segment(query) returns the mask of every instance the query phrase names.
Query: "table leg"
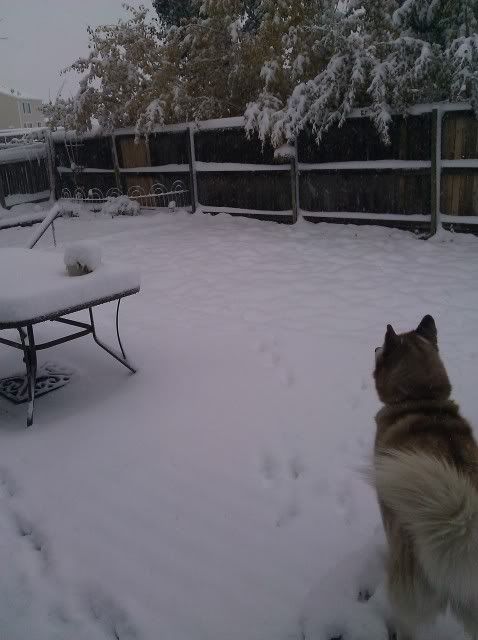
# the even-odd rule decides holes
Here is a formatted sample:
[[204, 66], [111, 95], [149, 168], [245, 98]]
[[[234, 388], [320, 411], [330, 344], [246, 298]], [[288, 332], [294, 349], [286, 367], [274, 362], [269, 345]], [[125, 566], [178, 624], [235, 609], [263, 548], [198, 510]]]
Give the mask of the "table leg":
[[33, 329], [33, 325], [29, 325], [28, 324], [26, 334], [23, 328], [18, 329], [21, 341], [26, 369], [26, 381], [28, 397], [27, 422], [27, 427], [29, 427], [33, 424], [33, 420], [35, 397], [35, 391], [37, 367], [37, 361], [36, 348]]
[[96, 329], [95, 325], [93, 312], [93, 308], [89, 307], [90, 325], [91, 323], [92, 334], [96, 344], [110, 355], [133, 373], [136, 373], [136, 369], [130, 364], [125, 354], [121, 341], [119, 331], [119, 322], [118, 318], [119, 312], [119, 300], [118, 303], [116, 317], [116, 328], [118, 340], [121, 351], [121, 356], [114, 351], [109, 347], [100, 341], [96, 333]]

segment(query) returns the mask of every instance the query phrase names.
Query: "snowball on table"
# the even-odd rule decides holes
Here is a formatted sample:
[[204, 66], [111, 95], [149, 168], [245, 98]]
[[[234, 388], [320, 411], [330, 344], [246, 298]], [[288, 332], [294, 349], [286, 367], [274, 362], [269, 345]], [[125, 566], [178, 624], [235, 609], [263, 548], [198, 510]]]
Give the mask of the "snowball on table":
[[80, 275], [93, 272], [100, 266], [102, 255], [101, 247], [94, 242], [89, 241], [87, 242], [76, 243], [66, 247], [64, 255], [64, 262], [70, 275]]

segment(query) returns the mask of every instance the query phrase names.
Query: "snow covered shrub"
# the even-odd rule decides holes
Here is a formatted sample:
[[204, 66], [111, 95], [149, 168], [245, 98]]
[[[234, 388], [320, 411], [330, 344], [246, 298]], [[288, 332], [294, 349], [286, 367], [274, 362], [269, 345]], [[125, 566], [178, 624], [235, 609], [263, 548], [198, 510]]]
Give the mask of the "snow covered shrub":
[[120, 216], [134, 216], [140, 214], [140, 206], [139, 202], [135, 200], [131, 200], [128, 196], [123, 195], [116, 197], [108, 198], [102, 206], [101, 211], [104, 214], [111, 215], [111, 217]]
[[69, 276], [78, 276], [90, 273], [99, 267], [101, 263], [102, 252], [100, 246], [93, 242], [89, 241], [70, 245], [65, 248], [64, 260]]
[[59, 215], [63, 217], [79, 217], [83, 211], [83, 204], [79, 201], [64, 199], [58, 200]]

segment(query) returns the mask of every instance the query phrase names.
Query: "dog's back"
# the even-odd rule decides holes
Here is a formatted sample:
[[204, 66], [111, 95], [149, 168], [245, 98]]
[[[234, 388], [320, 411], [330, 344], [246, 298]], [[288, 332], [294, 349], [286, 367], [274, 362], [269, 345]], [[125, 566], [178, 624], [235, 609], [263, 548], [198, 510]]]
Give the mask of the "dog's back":
[[389, 566], [389, 590], [405, 637], [413, 637], [414, 629], [450, 605], [469, 631], [478, 635], [478, 450], [470, 426], [460, 415], [457, 405], [450, 400], [451, 386], [438, 352], [435, 322], [428, 315], [415, 331], [398, 336], [388, 327], [384, 345], [378, 352], [374, 376], [379, 396], [385, 406], [376, 416], [377, 424], [373, 476], [390, 549]]

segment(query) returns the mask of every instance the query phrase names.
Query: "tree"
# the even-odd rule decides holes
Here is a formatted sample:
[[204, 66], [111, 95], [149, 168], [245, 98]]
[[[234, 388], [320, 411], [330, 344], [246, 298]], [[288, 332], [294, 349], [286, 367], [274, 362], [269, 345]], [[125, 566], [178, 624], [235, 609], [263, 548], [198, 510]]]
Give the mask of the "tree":
[[[159, 18], [168, 26], [174, 25], [179, 26], [183, 20], [188, 20], [199, 15], [200, 5], [196, 0], [183, 0], [179, 2], [176, 0], [153, 0], [153, 6], [157, 13]], [[260, 0], [242, 0], [242, 6], [245, 19], [243, 28], [245, 32], [255, 31], [259, 24], [259, 10]]]
[[[478, 4], [476, 0], [405, 0], [394, 14], [394, 21], [402, 33], [402, 38], [424, 43], [427, 53], [427, 64], [430, 73], [426, 79], [428, 89], [425, 93], [436, 99], [462, 100], [469, 99], [478, 115]], [[404, 44], [410, 54], [410, 47], [405, 39]], [[417, 58], [415, 64], [420, 66], [421, 61]], [[433, 74], [437, 74], [437, 79], [433, 81]]]
[[261, 97], [249, 105], [247, 127], [258, 132], [262, 139], [270, 136], [274, 145], [294, 139], [305, 126], [312, 126], [319, 144], [327, 129], [335, 125], [341, 125], [354, 108], [366, 108], [384, 142], [389, 142], [389, 125], [393, 111], [403, 112], [410, 104], [444, 100], [470, 100], [478, 116], [478, 63], [477, 0], [350, 0], [344, 9], [334, 11], [331, 6], [323, 12], [319, 23], [324, 35], [317, 43], [327, 62], [316, 75], [311, 75], [293, 89], [285, 105], [271, 102], [271, 96], [266, 94], [266, 101]]
[[118, 127], [136, 125], [138, 132], [148, 133], [154, 124], [174, 121], [201, 119], [241, 114], [259, 86], [258, 80], [252, 87], [247, 83], [259, 78], [259, 70], [249, 54], [252, 34], [244, 29], [249, 20], [242, 0], [192, 0], [198, 14], [180, 24], [167, 27], [162, 23], [148, 20], [147, 10], [143, 7], [138, 9], [126, 6], [128, 15], [116, 24], [89, 29], [89, 55], [74, 62], [66, 71], [75, 71], [81, 74], [80, 90], [73, 99], [56, 101], [45, 109], [52, 126], [64, 126], [82, 131], [91, 127], [92, 120], [97, 120], [101, 126], [109, 130]]
[[179, 26], [182, 20], [186, 20], [189, 19], [198, 13], [194, 0], [153, 0], [153, 6], [157, 13], [159, 18], [167, 25], [170, 26], [174, 25]]
[[152, 118], [161, 123], [166, 116], [167, 106], [161, 95], [154, 93], [153, 79], [161, 77], [165, 85], [174, 81], [174, 71], [168, 66], [168, 60], [161, 56], [161, 33], [154, 23], [147, 22], [147, 10], [143, 7], [138, 9], [126, 6], [128, 16], [114, 25], [100, 26], [94, 29], [88, 27], [89, 43], [89, 55], [74, 62], [65, 72], [75, 71], [81, 75], [79, 91], [74, 98], [66, 100], [60, 99], [44, 108], [52, 126], [63, 126], [81, 131], [91, 128], [93, 118], [103, 127], [108, 130], [118, 127], [129, 126], [140, 121], [145, 128], [147, 120]]
[[198, 16], [183, 24], [177, 30], [171, 29], [166, 47], [175, 52], [175, 56], [179, 78], [178, 93], [175, 99], [175, 111], [181, 119], [190, 120], [239, 115], [244, 111], [247, 100], [246, 96], [251, 95], [248, 80], [254, 77], [254, 62], [247, 54], [249, 36], [244, 31], [244, 4], [242, 0], [201, 0]]
[[257, 98], [248, 104], [245, 114], [246, 120], [246, 130], [250, 136], [255, 130], [263, 141], [270, 135], [273, 145], [278, 146], [285, 140], [295, 137], [293, 131], [283, 118], [287, 110], [287, 105], [296, 87], [302, 87], [306, 81], [325, 65], [333, 50], [329, 30], [336, 12], [336, 0], [277, 0], [261, 0], [259, 9], [261, 20], [255, 44], [256, 56], [261, 62], [260, 74], [262, 85]]
[[89, 29], [89, 55], [74, 62], [69, 68], [81, 74], [80, 89], [75, 99], [58, 101], [45, 109], [53, 126], [60, 124], [80, 130], [88, 129], [95, 118], [106, 128], [136, 125], [138, 133], [149, 133], [155, 124], [240, 115], [244, 114], [247, 134], [257, 133], [263, 141], [269, 137], [275, 147], [294, 139], [304, 127], [313, 127], [318, 143], [330, 127], [342, 124], [355, 108], [366, 109], [383, 140], [388, 143], [392, 112], [403, 112], [410, 104], [443, 100], [471, 101], [478, 115], [478, 0], [269, 0], [192, 0], [182, 3], [160, 0], [155, 5], [162, 19], [151, 20], [146, 9], [127, 7], [127, 16], [116, 24]]

